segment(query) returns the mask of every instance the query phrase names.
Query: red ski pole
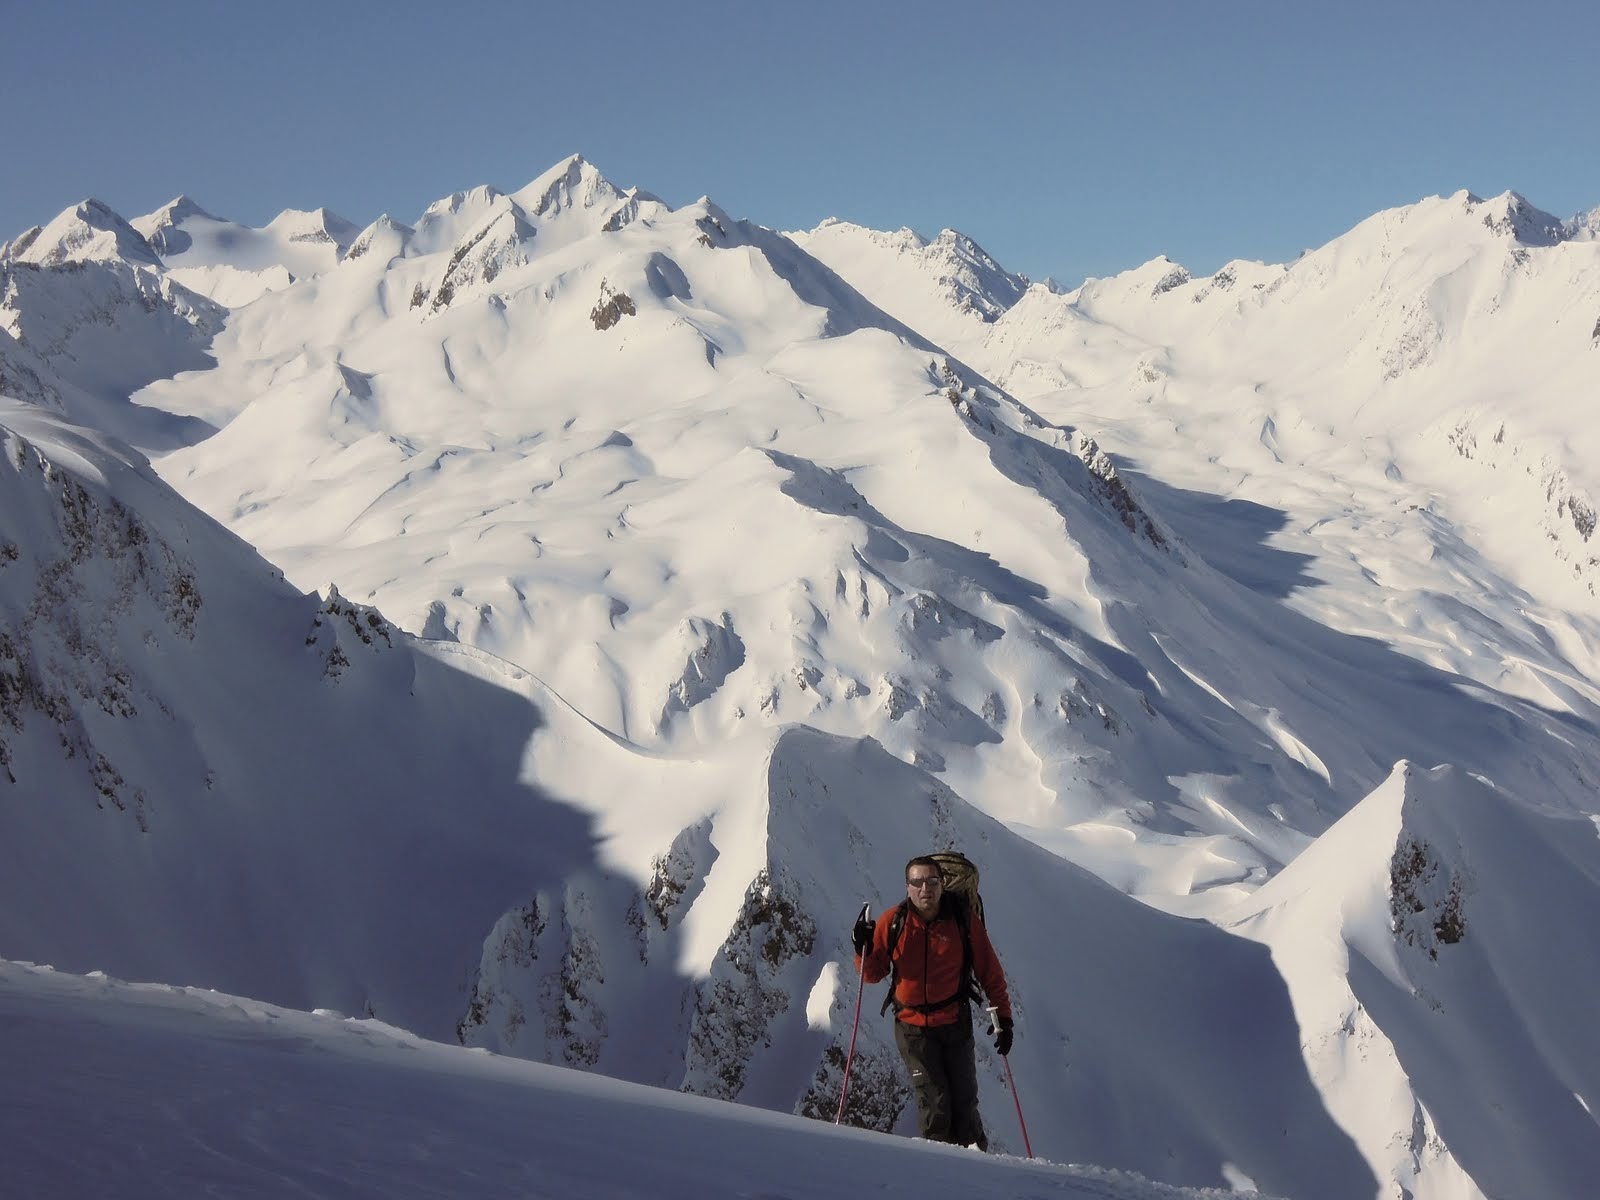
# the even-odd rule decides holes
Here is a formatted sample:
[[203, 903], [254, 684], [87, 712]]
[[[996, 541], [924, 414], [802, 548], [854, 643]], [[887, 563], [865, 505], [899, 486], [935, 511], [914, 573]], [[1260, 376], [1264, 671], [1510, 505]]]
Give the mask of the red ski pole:
[[[1017, 1114], [1026, 1152], [1029, 1159], [1034, 1158], [1019, 1098], [1010, 1066], [1008, 1055], [1002, 1055], [1008, 1083], [1013, 1099]], [[998, 1011], [995, 1007], [988, 1008], [993, 1029], [999, 1027]]]
[[[834, 1123], [840, 1125], [845, 1109], [849, 1079], [854, 1056], [864, 990], [864, 962], [859, 973], [860, 977], [852, 1034], [843, 1075], [840, 1100]], [[870, 902], [863, 905], [858, 921], [865, 920], [870, 912]]]
[[1009, 1063], [1008, 1057], [1004, 1057], [1007, 1078], [1016, 1109], [1028, 1159], [1034, 1158], [1022, 1110]]

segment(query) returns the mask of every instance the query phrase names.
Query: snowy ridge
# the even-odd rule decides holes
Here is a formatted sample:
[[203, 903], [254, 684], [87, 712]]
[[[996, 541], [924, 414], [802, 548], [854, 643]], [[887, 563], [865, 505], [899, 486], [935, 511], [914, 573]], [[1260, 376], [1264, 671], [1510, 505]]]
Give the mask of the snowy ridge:
[[1005, 272], [974, 240], [954, 230], [944, 229], [931, 241], [907, 228], [888, 234], [831, 218], [813, 230], [792, 232], [786, 235], [902, 321], [952, 349], [972, 337], [974, 328], [993, 323], [1019, 300], [1030, 284], [1026, 277]]
[[[1270, 945], [1294, 996], [1312, 1068], [1334, 1083], [1326, 1093], [1332, 1113], [1363, 1142], [1373, 1162], [1385, 1161], [1392, 1185], [1420, 1197], [1496, 1194], [1581, 1195], [1600, 1163], [1592, 1113], [1600, 1081], [1600, 1055], [1568, 1037], [1600, 973], [1600, 956], [1584, 933], [1600, 913], [1600, 842], [1588, 817], [1534, 812], [1486, 783], [1447, 766], [1428, 771], [1400, 763], [1393, 776], [1251, 900], [1235, 928]], [[1449, 1063], [1467, 1045], [1488, 1048], [1471, 1089], [1461, 1088]], [[1395, 1144], [1388, 1134], [1410, 1120], [1413, 1136]]]

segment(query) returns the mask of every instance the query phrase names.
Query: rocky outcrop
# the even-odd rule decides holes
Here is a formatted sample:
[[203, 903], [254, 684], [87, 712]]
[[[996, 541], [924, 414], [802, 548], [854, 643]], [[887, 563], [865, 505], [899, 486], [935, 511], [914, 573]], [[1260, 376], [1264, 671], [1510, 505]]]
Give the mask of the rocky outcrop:
[[[464, 291], [476, 285], [492, 283], [501, 273], [529, 261], [526, 245], [535, 238], [536, 232], [519, 207], [507, 198], [501, 198], [495, 205], [489, 217], [457, 242], [432, 293], [429, 312], [435, 314], [448, 307]], [[414, 295], [413, 308], [418, 303]]]
[[456, 1025], [456, 1036], [463, 1045], [483, 1046], [558, 1065], [590, 1069], [597, 1064], [610, 1026], [604, 999], [606, 964], [597, 931], [596, 905], [586, 885], [571, 880], [558, 900], [546, 891], [502, 916], [486, 940], [483, 960], [473, 982], [465, 1012]]
[[1109, 507], [1127, 529], [1160, 549], [1168, 549], [1168, 540], [1145, 512], [1110, 459], [1100, 448], [1095, 440], [1080, 431], [1074, 430], [1071, 436], [1072, 450], [1088, 470], [1095, 490], [1101, 501]]
[[63, 758], [88, 774], [100, 806], [131, 812], [142, 830], [148, 828], [147, 798], [102, 748], [95, 731], [102, 720], [127, 720], [145, 712], [165, 714], [165, 703], [145, 687], [130, 662], [123, 641], [127, 627], [145, 625], [144, 640], [157, 646], [165, 638], [192, 640], [203, 601], [188, 555], [150, 529], [136, 514], [112, 498], [92, 492], [22, 438], [0, 430], [0, 491], [9, 520], [21, 523], [31, 518], [53, 532], [47, 543], [0, 541], [0, 728], [0, 778], [13, 785], [20, 782], [9, 740], [37, 721], [53, 729]]
[[[1569, 230], [1561, 220], [1537, 208], [1516, 192], [1507, 192], [1489, 201], [1475, 201], [1482, 208], [1482, 224], [1497, 236], [1510, 237], [1523, 246], [1553, 246], [1567, 238]], [[1473, 207], [1473, 197], [1469, 202], [1469, 207]]]
[[1390, 864], [1390, 909], [1394, 932], [1398, 941], [1426, 953], [1430, 959], [1437, 960], [1441, 947], [1461, 942], [1468, 929], [1464, 909], [1465, 882], [1463, 876], [1445, 864], [1429, 843], [1417, 836], [1407, 834], [1398, 843]]
[[810, 955], [816, 944], [817, 926], [799, 905], [784, 877], [763, 868], [747, 890], [743, 907], [721, 950], [710, 977], [699, 988], [688, 1037], [683, 1091], [732, 1100], [743, 1090], [747, 1071], [757, 1050], [771, 1044], [770, 1026], [789, 1008], [791, 993], [777, 978], [788, 961]]
[[605, 331], [617, 325], [624, 316], [633, 316], [637, 314], [637, 309], [632, 299], [627, 293], [615, 291], [607, 281], [602, 280], [600, 299], [590, 314], [590, 318], [597, 331]]
[[393, 648], [403, 635], [400, 630], [385, 619], [377, 609], [349, 601], [330, 584], [324, 603], [313, 619], [304, 643], [321, 661], [323, 678], [336, 683], [352, 663], [346, 646], [360, 646], [375, 652]]

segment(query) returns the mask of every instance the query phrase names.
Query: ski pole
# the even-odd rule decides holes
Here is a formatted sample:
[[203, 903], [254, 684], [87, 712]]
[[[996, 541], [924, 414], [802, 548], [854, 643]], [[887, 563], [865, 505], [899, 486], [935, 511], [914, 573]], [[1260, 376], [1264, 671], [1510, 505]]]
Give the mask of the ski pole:
[[[834, 1124], [840, 1124], [845, 1110], [849, 1079], [854, 1056], [864, 990], [864, 962], [859, 972], [860, 978], [851, 1038], [841, 1086], [841, 1096]], [[858, 921], [865, 920], [870, 912], [870, 901], [863, 905]]]
[[1010, 1066], [1008, 1057], [1004, 1056], [1008, 1084], [1011, 1090], [1019, 1121], [1027, 1156], [1030, 1160], [1034, 1157], [1023, 1114]]
[[[1001, 1055], [1004, 1064], [1008, 1083], [1013, 1099], [1017, 1114], [1027, 1156], [1030, 1160], [1034, 1157], [1019, 1098], [1009, 1062], [1009, 1055]], [[990, 1014], [992, 1028], [999, 1029], [997, 1008], [992, 1007], [987, 1010]]]

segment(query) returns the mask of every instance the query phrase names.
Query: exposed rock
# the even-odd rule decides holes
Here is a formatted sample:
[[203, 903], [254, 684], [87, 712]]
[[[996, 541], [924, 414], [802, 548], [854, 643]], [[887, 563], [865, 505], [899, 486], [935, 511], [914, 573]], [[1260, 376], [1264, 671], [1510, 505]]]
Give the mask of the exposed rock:
[[[858, 1051], [850, 1070], [850, 1086], [840, 1123], [885, 1133], [892, 1132], [902, 1113], [913, 1098], [898, 1054], [886, 1051]], [[824, 1049], [813, 1081], [793, 1110], [799, 1115], [832, 1122], [838, 1113], [847, 1049], [837, 1043], [832, 1043]]]
[[734, 1100], [744, 1088], [746, 1070], [757, 1047], [770, 1045], [770, 1025], [789, 1008], [791, 996], [787, 986], [777, 977], [788, 962], [811, 954], [816, 945], [816, 923], [790, 899], [784, 882], [763, 869], [748, 888], [743, 906], [709, 978], [699, 989], [690, 1027], [683, 1091]]
[[1168, 549], [1167, 539], [1153, 523], [1132, 494], [1109, 458], [1092, 438], [1078, 431], [1074, 431], [1072, 437], [1073, 450], [1089, 469], [1090, 474], [1096, 482], [1100, 498], [1106, 502], [1117, 515], [1126, 528], [1149, 541], [1158, 548]]
[[613, 292], [608, 283], [602, 280], [600, 300], [589, 315], [597, 331], [608, 330], [617, 324], [624, 315], [631, 316], [638, 312], [629, 294], [622, 292]]
[[[188, 557], [148, 528], [136, 514], [112, 498], [92, 492], [18, 436], [0, 433], [5, 450], [0, 470], [15, 474], [6, 490], [23, 510], [40, 509], [55, 523], [55, 546], [33, 545], [27, 553], [8, 540], [0, 560], [6, 569], [0, 637], [0, 729], [21, 733], [29, 721], [40, 717], [54, 727], [64, 759], [82, 763], [101, 804], [132, 811], [141, 828], [148, 828], [145, 797], [97, 747], [82, 714], [90, 708], [118, 721], [135, 718], [145, 711], [166, 712], [162, 702], [139, 683], [119, 644], [123, 626], [130, 620], [153, 619], [171, 636], [192, 640], [203, 601]], [[0, 768], [10, 783], [18, 783], [12, 749], [0, 734]], [[144, 632], [147, 643], [158, 638], [155, 627]]]
[[527, 221], [519, 208], [507, 198], [501, 198], [489, 216], [457, 243], [433, 292], [430, 313], [436, 313], [448, 307], [460, 291], [481, 283], [491, 283], [505, 270], [525, 264], [529, 259], [523, 245], [536, 237], [536, 230]]
[[707, 819], [685, 829], [679, 833], [666, 853], [653, 859], [651, 879], [645, 890], [644, 900], [660, 929], [664, 931], [670, 928], [697, 895], [717, 855], [710, 838], [711, 822]]
[[1187, 284], [1191, 278], [1190, 272], [1185, 268], [1179, 265], [1175, 265], [1152, 286], [1152, 296], [1159, 296]]
[[563, 930], [567, 944], [556, 973], [545, 977], [541, 1008], [545, 1016], [546, 1045], [560, 1047], [561, 1061], [572, 1067], [593, 1067], [598, 1061], [600, 1050], [608, 1031], [607, 1017], [598, 996], [605, 983], [604, 966], [598, 942], [591, 930], [592, 914], [588, 897], [583, 891], [570, 891], [563, 909]]
[[375, 650], [392, 648], [401, 632], [385, 619], [377, 609], [349, 601], [330, 585], [323, 606], [313, 618], [311, 627], [305, 639], [305, 645], [324, 660], [323, 676], [330, 681], [337, 681], [352, 663], [343, 643], [352, 641]]
[[1441, 946], [1459, 943], [1468, 929], [1464, 914], [1464, 884], [1461, 876], [1443, 864], [1431, 846], [1412, 836], [1406, 836], [1398, 844], [1390, 865], [1390, 907], [1393, 931], [1399, 941], [1423, 951], [1433, 960], [1437, 960]]
[[1097, 718], [1108, 732], [1120, 735], [1121, 726], [1112, 710], [1092, 697], [1084, 681], [1080, 677], [1070, 691], [1061, 693], [1058, 702], [1058, 712], [1069, 722], [1088, 717]]

